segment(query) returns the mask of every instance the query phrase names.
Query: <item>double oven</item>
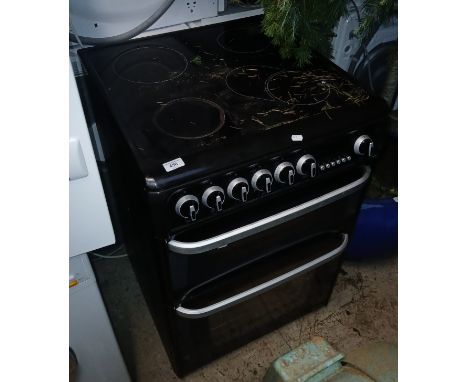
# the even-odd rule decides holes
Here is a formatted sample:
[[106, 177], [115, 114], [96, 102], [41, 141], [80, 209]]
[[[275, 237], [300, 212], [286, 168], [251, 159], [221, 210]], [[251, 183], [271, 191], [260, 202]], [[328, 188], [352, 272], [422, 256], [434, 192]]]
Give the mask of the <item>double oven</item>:
[[166, 350], [177, 374], [181, 376], [328, 302], [350, 238], [374, 161], [383, 145], [387, 107], [381, 99], [370, 95], [335, 65], [316, 54], [309, 65], [300, 69], [282, 58], [261, 32], [261, 17], [82, 50], [79, 54], [87, 71], [87, 86], [105, 154], [111, 183], [108, 199], [115, 198], [123, 240]]
[[370, 174], [369, 168], [362, 167], [343, 177], [340, 182], [330, 181], [316, 187], [303, 189], [297, 197], [299, 203], [288, 207], [287, 201], [279, 208], [272, 210], [258, 218], [245, 220], [244, 225], [220, 229], [216, 227], [186, 232], [169, 239], [166, 250], [172, 290], [174, 294], [172, 315], [174, 334], [180, 364], [189, 370], [274, 329], [328, 302], [350, 236], [364, 186]]
[[[228, 211], [220, 218], [185, 225], [180, 229], [164, 231], [159, 224], [161, 220], [170, 221], [160, 204], [170, 199], [156, 192], [150, 192], [143, 186], [137, 189], [127, 186], [135, 184], [127, 179], [121, 185], [120, 190], [126, 189], [126, 219], [127, 245], [130, 257], [161, 337], [176, 373], [182, 376], [239, 347], [311, 311], [327, 304], [342, 262], [346, 248], [351, 236], [364, 191], [371, 174], [371, 164], [364, 159], [353, 157], [350, 164], [313, 180], [298, 182], [285, 193], [268, 195], [248, 203], [241, 208]], [[126, 166], [122, 163], [117, 167], [121, 170]]]

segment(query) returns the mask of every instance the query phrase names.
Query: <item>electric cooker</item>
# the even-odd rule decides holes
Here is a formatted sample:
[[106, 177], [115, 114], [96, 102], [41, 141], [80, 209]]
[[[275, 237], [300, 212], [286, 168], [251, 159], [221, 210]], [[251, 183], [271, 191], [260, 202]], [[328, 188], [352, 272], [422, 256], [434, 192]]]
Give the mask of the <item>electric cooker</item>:
[[80, 50], [79, 54], [88, 72], [87, 81], [113, 180], [129, 255], [164, 344], [176, 372], [181, 376], [297, 317], [327, 303], [359, 210], [363, 191], [369, 180], [373, 163], [384, 143], [387, 108], [384, 101], [367, 93], [344, 72], [328, 60], [316, 54], [306, 67], [298, 68], [294, 62], [282, 59], [261, 31], [261, 17], [246, 19], [111, 45]]

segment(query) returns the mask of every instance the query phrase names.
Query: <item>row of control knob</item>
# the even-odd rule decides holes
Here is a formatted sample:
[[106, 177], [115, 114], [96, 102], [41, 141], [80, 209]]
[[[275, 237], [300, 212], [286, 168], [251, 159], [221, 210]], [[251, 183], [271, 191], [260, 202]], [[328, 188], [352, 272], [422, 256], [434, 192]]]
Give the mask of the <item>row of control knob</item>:
[[[317, 172], [317, 164], [315, 158], [309, 154], [305, 154], [298, 159], [295, 166], [290, 162], [283, 162], [277, 165], [273, 173], [266, 169], [261, 169], [254, 172], [249, 186], [248, 180], [242, 177], [238, 177], [230, 181], [227, 187], [227, 194], [229, 198], [242, 202], [246, 202], [250, 189], [250, 184], [255, 191], [269, 193], [272, 191], [272, 187], [273, 181], [287, 185], [293, 185], [296, 173], [302, 176], [315, 177]], [[177, 200], [175, 207], [176, 214], [182, 218], [194, 221], [199, 210], [199, 199], [193, 195], [184, 195]], [[221, 187], [215, 185], [207, 188], [202, 195], [202, 201], [203, 205], [215, 211], [221, 211], [226, 197], [224, 191]], [[374, 157], [374, 145], [372, 139], [366, 135], [361, 135], [354, 142], [354, 153], [361, 156]], [[336, 160], [320, 165], [321, 172], [351, 160], [351, 156], [345, 156]]]
[[[289, 185], [293, 185], [296, 172], [303, 176], [316, 177], [317, 165], [314, 157], [308, 153], [299, 158], [295, 166], [290, 162], [281, 162], [275, 169], [273, 175], [268, 169], [261, 169], [254, 172], [251, 179], [250, 185], [246, 178], [238, 177], [230, 181], [226, 191], [229, 198], [242, 202], [246, 202], [251, 186], [255, 191], [269, 193], [272, 191], [272, 185], [274, 180], [279, 183]], [[199, 199], [193, 195], [184, 195], [177, 200], [175, 207], [176, 214], [182, 218], [194, 221], [199, 210]], [[221, 187], [215, 185], [207, 188], [202, 195], [202, 204], [210, 209], [220, 212], [226, 197], [224, 191]]]

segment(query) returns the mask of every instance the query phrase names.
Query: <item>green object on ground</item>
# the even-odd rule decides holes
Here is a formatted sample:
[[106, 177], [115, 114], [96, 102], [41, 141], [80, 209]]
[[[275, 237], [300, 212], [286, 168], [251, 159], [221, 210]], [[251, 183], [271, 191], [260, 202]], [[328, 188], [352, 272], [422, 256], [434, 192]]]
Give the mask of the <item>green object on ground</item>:
[[354, 350], [347, 355], [344, 360], [347, 364], [351, 365], [355, 368], [357, 368], [371, 377], [378, 382], [395, 382], [398, 380], [397, 376], [398, 354], [397, 346], [386, 343], [373, 343]]
[[383, 343], [372, 344], [352, 352], [345, 358], [343, 354], [336, 351], [322, 337], [315, 337], [308, 342], [280, 357], [274, 361], [264, 377], [263, 382], [397, 382], [397, 346]]
[[264, 382], [319, 382], [324, 380], [337, 372], [341, 367], [340, 360], [344, 359], [344, 355], [335, 351], [322, 337], [314, 337], [311, 341], [306, 343], [275, 360], [264, 378]]

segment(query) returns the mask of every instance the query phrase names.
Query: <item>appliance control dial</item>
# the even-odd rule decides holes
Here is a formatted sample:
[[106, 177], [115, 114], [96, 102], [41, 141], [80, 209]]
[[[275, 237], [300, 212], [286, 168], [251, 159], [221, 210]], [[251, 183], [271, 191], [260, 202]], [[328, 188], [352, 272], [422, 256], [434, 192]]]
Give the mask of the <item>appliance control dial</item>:
[[311, 155], [310, 154], [306, 154], [302, 156], [301, 156], [297, 162], [296, 167], [297, 172], [301, 175], [307, 176], [314, 177], [316, 176], [316, 172], [317, 166], [315, 158]]
[[276, 168], [274, 172], [274, 178], [277, 182], [286, 184], [291, 185], [294, 183], [294, 179], [295, 171], [293, 164], [289, 162], [281, 162]]
[[199, 208], [199, 201], [197, 197], [193, 195], [184, 195], [177, 200], [175, 207], [176, 214], [182, 218], [187, 219], [191, 221], [195, 221]]
[[247, 200], [247, 196], [249, 192], [249, 184], [248, 182], [245, 178], [239, 177], [234, 179], [228, 184], [227, 191], [227, 193], [230, 198], [244, 202], [248, 201]]
[[252, 187], [257, 191], [263, 192], [270, 193], [272, 189], [273, 177], [270, 171], [266, 169], [262, 169], [255, 172], [252, 177], [251, 182]]
[[207, 207], [214, 210], [218, 211], [218, 212], [222, 210], [222, 206], [224, 202], [225, 198], [225, 194], [222, 188], [218, 186], [211, 186], [204, 191], [202, 195], [202, 203]]
[[361, 135], [361, 136], [357, 138], [354, 144], [354, 153], [358, 155], [362, 155], [370, 157], [374, 157], [374, 144], [371, 138], [367, 135]]

